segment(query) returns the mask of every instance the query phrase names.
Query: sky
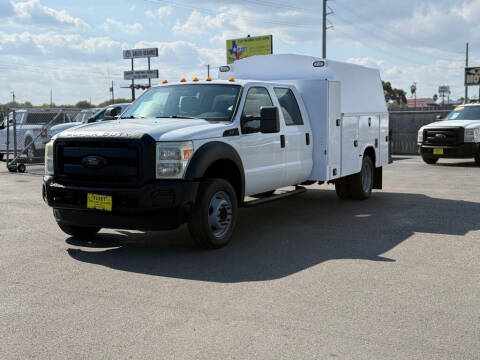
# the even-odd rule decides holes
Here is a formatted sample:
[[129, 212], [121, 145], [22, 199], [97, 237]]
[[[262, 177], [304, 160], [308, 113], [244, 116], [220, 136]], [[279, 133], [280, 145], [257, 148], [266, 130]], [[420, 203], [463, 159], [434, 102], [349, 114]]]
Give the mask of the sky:
[[[129, 70], [130, 63], [122, 58], [122, 49], [159, 47], [159, 58], [152, 58], [152, 68], [159, 70], [160, 77], [154, 84], [164, 79], [177, 80], [181, 78], [206, 77], [207, 64], [212, 65], [214, 77], [217, 68], [226, 62], [225, 40], [250, 35], [273, 35], [273, 52], [321, 56], [321, 0], [121, 0], [0, 0], [0, 104], [9, 101], [14, 90], [17, 102], [30, 101], [35, 104], [49, 103], [51, 88], [55, 104], [66, 104], [86, 100], [98, 103], [110, 98], [109, 89], [113, 80], [116, 97], [130, 97], [130, 90], [121, 87], [130, 84], [123, 80], [123, 71]], [[412, 83], [417, 82], [417, 97], [432, 97], [437, 91], [439, 85], [450, 85], [454, 99], [464, 95], [465, 43], [470, 42], [470, 66], [480, 65], [480, 0], [410, 0], [396, 1], [374, 0], [331, 0], [327, 2], [332, 12], [328, 17], [331, 27], [327, 33], [327, 58], [375, 67], [380, 70], [382, 79], [408, 92]], [[135, 63], [138, 69], [146, 69], [146, 59], [138, 59]], [[478, 97], [479, 87], [471, 87], [468, 94]]]

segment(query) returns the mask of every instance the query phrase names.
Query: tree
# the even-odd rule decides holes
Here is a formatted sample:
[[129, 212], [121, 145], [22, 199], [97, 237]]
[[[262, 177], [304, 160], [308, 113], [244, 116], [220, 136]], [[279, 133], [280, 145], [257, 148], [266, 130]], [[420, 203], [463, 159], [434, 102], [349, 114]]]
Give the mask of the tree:
[[436, 94], [434, 94], [433, 97], [432, 97], [435, 102], [438, 100], [438, 95]]
[[92, 107], [92, 104], [89, 102], [85, 100], [84, 100], [77, 102], [75, 106], [77, 108], [83, 109], [87, 109]]
[[406, 104], [407, 101], [406, 96], [406, 92], [403, 90], [395, 88], [394, 89], [389, 81], [382, 81], [383, 88], [385, 97], [385, 101], [388, 103], [393, 103], [391, 102], [401, 105]]
[[412, 98], [415, 93], [416, 95], [417, 88], [416, 83], [414, 83], [410, 86], [410, 90], [412, 95]]

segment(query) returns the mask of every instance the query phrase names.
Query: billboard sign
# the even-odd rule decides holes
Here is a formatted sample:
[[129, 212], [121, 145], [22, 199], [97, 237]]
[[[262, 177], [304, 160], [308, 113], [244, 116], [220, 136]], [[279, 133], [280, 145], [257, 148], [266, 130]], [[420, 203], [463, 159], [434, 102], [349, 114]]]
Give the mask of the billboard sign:
[[446, 85], [442, 85], [444, 86], [439, 86], [438, 91], [439, 95], [442, 96], [449, 95], [451, 93], [450, 88], [450, 86]]
[[137, 70], [135, 71], [125, 71], [124, 74], [124, 80], [149, 79], [156, 78], [160, 77], [159, 76], [159, 74], [158, 70]]
[[228, 40], [226, 42], [226, 46], [227, 64], [231, 64], [235, 61], [246, 57], [258, 55], [267, 55], [273, 53], [273, 48], [272, 35], [263, 36], [250, 37]]
[[468, 67], [470, 68], [465, 68], [465, 86], [478, 85], [480, 85], [480, 67]]
[[139, 49], [123, 50], [123, 59], [143, 58], [152, 57], [158, 57], [158, 48], [145, 48], [143, 49]]

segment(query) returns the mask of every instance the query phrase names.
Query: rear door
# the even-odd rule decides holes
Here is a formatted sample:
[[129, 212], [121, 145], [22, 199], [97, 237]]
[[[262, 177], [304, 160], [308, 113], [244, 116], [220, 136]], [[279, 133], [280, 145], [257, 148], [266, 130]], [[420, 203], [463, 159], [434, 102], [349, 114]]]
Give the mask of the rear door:
[[304, 181], [309, 177], [313, 165], [312, 154], [312, 136], [306, 112], [302, 112], [293, 89], [286, 87], [274, 87], [275, 99], [280, 110], [280, 117], [284, 131], [285, 138], [284, 159], [284, 168], [281, 186], [295, 185]]
[[327, 179], [334, 179], [341, 176], [341, 124], [342, 120], [341, 107], [341, 84], [337, 81], [328, 81], [328, 142], [327, 157], [328, 161], [327, 172]]

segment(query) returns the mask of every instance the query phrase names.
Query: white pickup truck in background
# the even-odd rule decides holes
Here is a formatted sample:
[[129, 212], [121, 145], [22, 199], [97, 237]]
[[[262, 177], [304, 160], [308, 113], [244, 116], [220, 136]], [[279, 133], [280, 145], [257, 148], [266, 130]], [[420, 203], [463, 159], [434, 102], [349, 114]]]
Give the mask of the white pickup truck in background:
[[465, 104], [457, 107], [441, 121], [435, 122], [422, 127], [418, 133], [418, 139], [419, 153], [425, 162], [432, 165], [437, 163], [440, 158], [474, 158], [477, 165], [480, 165], [480, 104]]
[[9, 128], [9, 149], [13, 154], [14, 142], [14, 132], [13, 127], [15, 118], [16, 130], [16, 140], [17, 150], [25, 154], [28, 162], [32, 162], [37, 157], [43, 157], [45, 145], [50, 139], [48, 133], [48, 129], [52, 126], [71, 122], [71, 117], [69, 113], [59, 109], [19, 109], [14, 111], [9, 112], [8, 116], [5, 116], [0, 123], [0, 159], [4, 158], [7, 148], [7, 117]]
[[[73, 236], [90, 238], [102, 228], [116, 228], [146, 230], [173, 229], [186, 222], [197, 244], [205, 248], [220, 248], [230, 241], [237, 219], [239, 205], [247, 207], [306, 191], [304, 186], [316, 183], [334, 183], [340, 199], [367, 199], [374, 188], [382, 188], [382, 167], [388, 164], [388, 115], [379, 73], [376, 69], [306, 56], [290, 55], [269, 55], [243, 59], [220, 69], [220, 80], [181, 80], [151, 88], [132, 104], [119, 120], [83, 125], [60, 133], [47, 145], [43, 197], [53, 209], [57, 223], [64, 232]], [[289, 186], [295, 186], [290, 192], [274, 192]]]

